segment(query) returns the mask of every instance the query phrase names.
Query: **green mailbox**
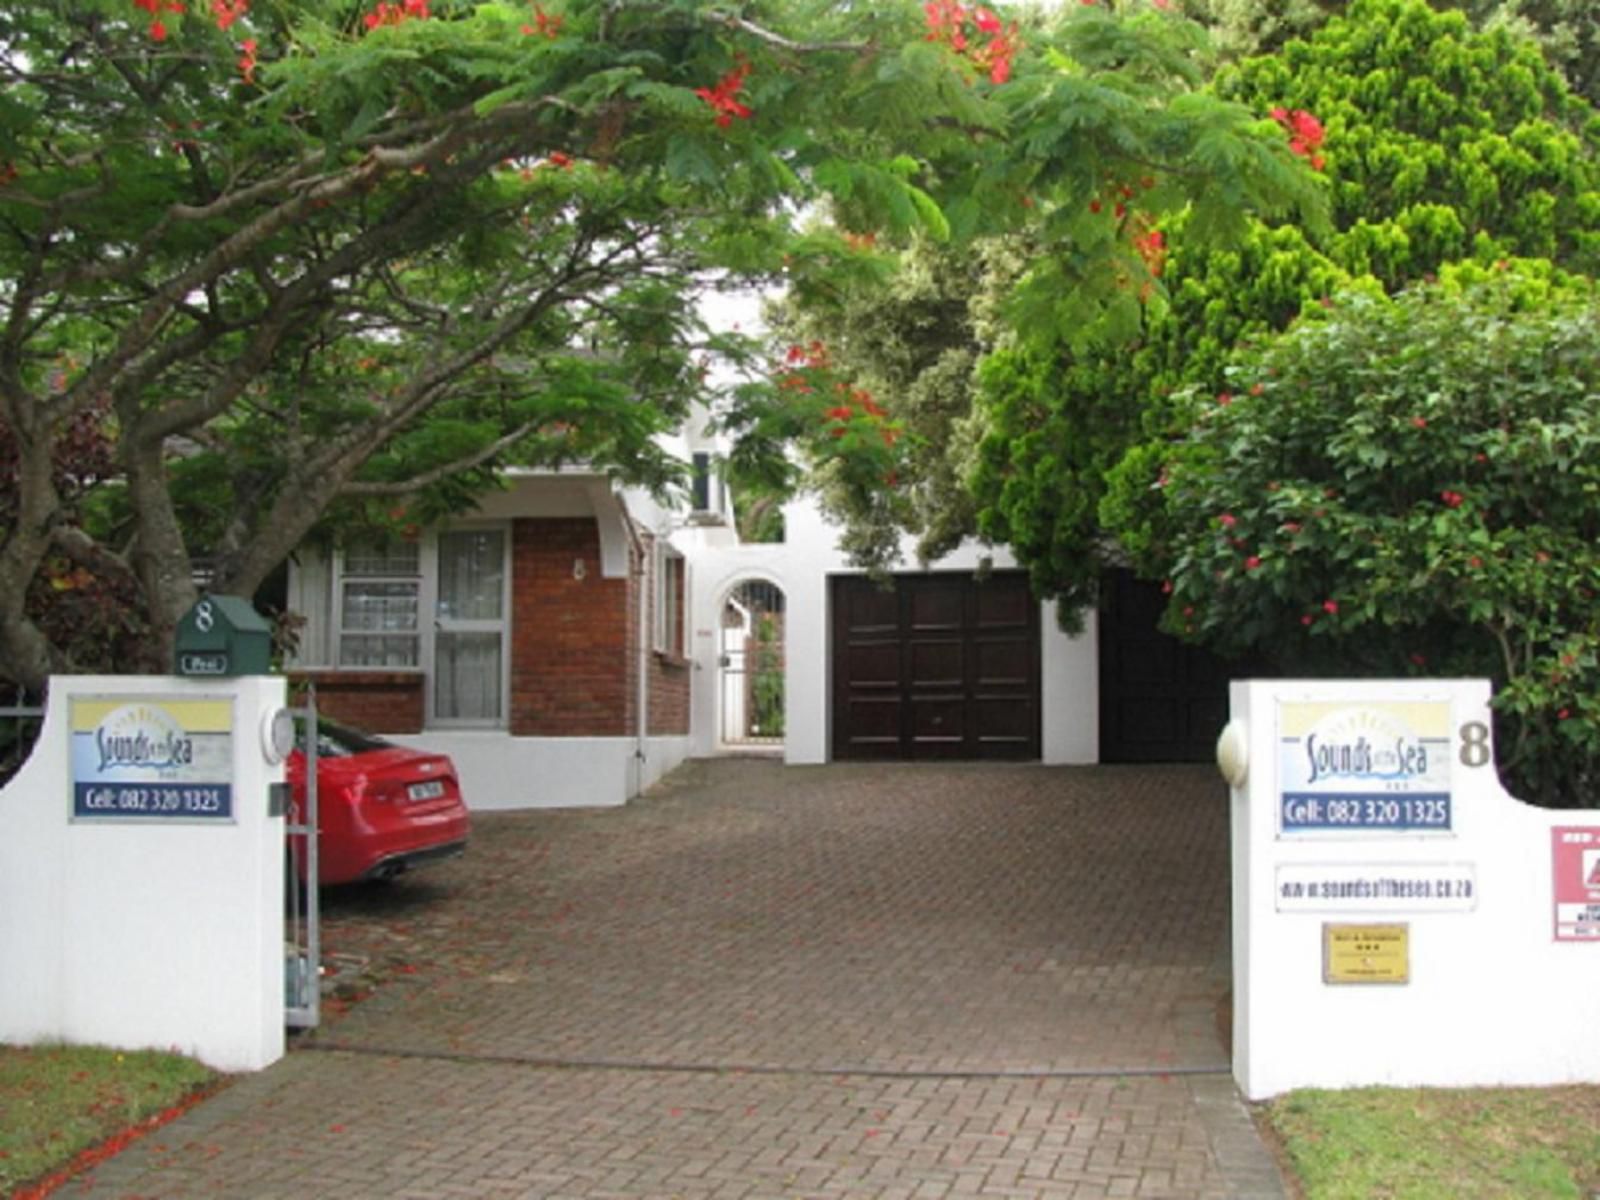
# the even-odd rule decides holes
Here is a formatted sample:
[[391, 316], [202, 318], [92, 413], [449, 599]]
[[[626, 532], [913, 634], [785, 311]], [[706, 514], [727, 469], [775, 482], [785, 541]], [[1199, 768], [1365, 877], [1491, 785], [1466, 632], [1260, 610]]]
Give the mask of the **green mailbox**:
[[271, 673], [272, 629], [269, 623], [255, 611], [250, 602], [242, 597], [225, 595], [204, 595], [179, 622], [176, 633], [175, 663], [177, 675], [221, 677]]

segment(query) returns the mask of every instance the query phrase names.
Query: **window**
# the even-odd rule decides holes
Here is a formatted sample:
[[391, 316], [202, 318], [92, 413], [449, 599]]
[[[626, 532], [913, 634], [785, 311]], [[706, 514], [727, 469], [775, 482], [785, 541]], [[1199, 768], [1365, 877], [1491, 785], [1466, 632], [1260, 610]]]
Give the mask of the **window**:
[[653, 644], [658, 652], [681, 658], [684, 648], [683, 636], [685, 581], [685, 563], [681, 555], [663, 543], [658, 543], [657, 568], [655, 574], [654, 621]]
[[506, 595], [505, 532], [501, 529], [466, 529], [443, 532], [438, 537], [438, 587], [435, 622], [433, 718], [441, 721], [486, 724], [498, 722], [502, 713]]
[[418, 543], [397, 541], [389, 543], [357, 543], [345, 549], [339, 596], [338, 665], [349, 667], [416, 667], [420, 664], [419, 613], [421, 575]]
[[713, 508], [712, 497], [711, 457], [709, 453], [695, 452], [692, 456], [692, 506], [695, 511], [709, 511]]

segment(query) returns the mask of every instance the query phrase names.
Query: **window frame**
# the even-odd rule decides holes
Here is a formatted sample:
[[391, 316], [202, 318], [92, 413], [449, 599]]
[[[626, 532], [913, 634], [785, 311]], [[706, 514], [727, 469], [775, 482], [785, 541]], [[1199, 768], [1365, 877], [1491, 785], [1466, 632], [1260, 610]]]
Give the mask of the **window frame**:
[[663, 539], [658, 539], [654, 546], [651, 598], [652, 619], [651, 646], [656, 653], [675, 660], [684, 659], [687, 643], [686, 632], [688, 603], [687, 562], [683, 554]]
[[[334, 637], [331, 657], [337, 669], [353, 671], [422, 670], [426, 652], [423, 614], [426, 603], [426, 553], [421, 540], [398, 539], [390, 544], [359, 540], [352, 546], [339, 546], [336, 551], [333, 578]], [[410, 584], [415, 604], [415, 624], [409, 632], [364, 629], [347, 624], [347, 584]], [[347, 662], [346, 657], [346, 639], [361, 638], [410, 639], [413, 661], [407, 664]], [[352, 549], [365, 550], [389, 549], [393, 545], [409, 546], [415, 550], [414, 570], [410, 573], [388, 571], [350, 570]]]

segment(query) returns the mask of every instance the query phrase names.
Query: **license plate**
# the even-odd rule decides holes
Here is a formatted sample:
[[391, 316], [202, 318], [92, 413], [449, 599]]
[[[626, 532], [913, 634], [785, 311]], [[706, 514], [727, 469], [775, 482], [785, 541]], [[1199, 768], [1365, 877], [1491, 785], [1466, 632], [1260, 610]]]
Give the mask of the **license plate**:
[[441, 797], [444, 793], [444, 785], [442, 781], [433, 780], [415, 783], [408, 786], [407, 793], [410, 800], [417, 801]]

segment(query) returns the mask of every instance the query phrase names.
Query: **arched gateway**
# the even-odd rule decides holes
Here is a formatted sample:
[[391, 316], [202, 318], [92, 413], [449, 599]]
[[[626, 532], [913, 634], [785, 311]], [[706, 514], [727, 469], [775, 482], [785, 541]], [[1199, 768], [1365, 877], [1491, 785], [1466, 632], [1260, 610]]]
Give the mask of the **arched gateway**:
[[718, 619], [718, 672], [719, 743], [729, 749], [782, 748], [785, 730], [785, 598], [782, 589], [768, 579], [750, 579], [736, 585], [724, 598]]

